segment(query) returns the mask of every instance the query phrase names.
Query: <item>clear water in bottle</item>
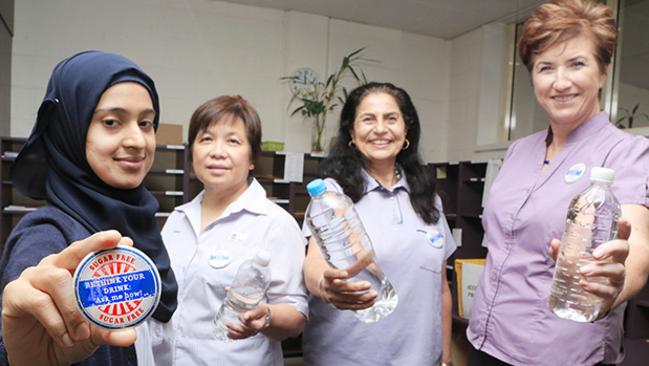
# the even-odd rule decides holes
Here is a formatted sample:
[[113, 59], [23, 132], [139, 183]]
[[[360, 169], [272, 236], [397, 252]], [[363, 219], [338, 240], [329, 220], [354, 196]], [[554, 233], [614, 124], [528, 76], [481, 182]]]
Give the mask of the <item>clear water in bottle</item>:
[[373, 306], [367, 309], [355, 311], [356, 317], [366, 323], [373, 323], [392, 313], [398, 304], [398, 297], [392, 285], [381, 270], [376, 260], [372, 244], [360, 220], [351, 200], [346, 195], [334, 192], [326, 192], [324, 180], [317, 179], [307, 184], [307, 190], [312, 198], [305, 215], [305, 220], [322, 251], [323, 255], [330, 265], [339, 269], [344, 269], [353, 274], [363, 268], [358, 274], [352, 277], [350, 281], [367, 281], [377, 293], [377, 298]]
[[[573, 199], [569, 207], [566, 222], [566, 228], [563, 236], [555, 270], [549, 301], [549, 305], [553, 312], [560, 317], [579, 322], [589, 322], [597, 319], [601, 310], [602, 299], [582, 288], [579, 283], [583, 277], [578, 270], [585, 265], [596, 261], [592, 255], [592, 251], [598, 246], [605, 242], [615, 238], [617, 234], [617, 221], [621, 215], [620, 205], [610, 189], [614, 176], [614, 171], [606, 168], [594, 167], [591, 171], [591, 184], [588, 188]], [[591, 278], [590, 281], [605, 281], [604, 278]]]
[[270, 253], [265, 250], [260, 250], [253, 259], [248, 260], [242, 263], [237, 272], [228, 293], [215, 318], [215, 335], [217, 339], [224, 341], [232, 341], [227, 335], [228, 331], [227, 322], [239, 322], [239, 315], [244, 312], [252, 309], [258, 305], [264, 298], [270, 283], [270, 270], [269, 266], [270, 258]]

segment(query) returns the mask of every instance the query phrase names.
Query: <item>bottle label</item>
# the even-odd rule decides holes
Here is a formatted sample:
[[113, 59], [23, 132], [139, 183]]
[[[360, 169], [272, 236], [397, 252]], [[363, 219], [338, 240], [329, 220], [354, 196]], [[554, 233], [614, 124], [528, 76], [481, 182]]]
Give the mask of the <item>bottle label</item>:
[[91, 253], [83, 259], [77, 268], [73, 277], [74, 291], [79, 310], [88, 320], [98, 326], [111, 329], [124, 328], [134, 326], [146, 320], [153, 312], [159, 303], [161, 290], [161, 280], [155, 264], [140, 250], [125, 246], [119, 246], [113, 249]]
[[573, 183], [583, 176], [586, 170], [586, 165], [583, 163], [577, 163], [569, 168], [564, 177], [565, 182], [568, 183]]

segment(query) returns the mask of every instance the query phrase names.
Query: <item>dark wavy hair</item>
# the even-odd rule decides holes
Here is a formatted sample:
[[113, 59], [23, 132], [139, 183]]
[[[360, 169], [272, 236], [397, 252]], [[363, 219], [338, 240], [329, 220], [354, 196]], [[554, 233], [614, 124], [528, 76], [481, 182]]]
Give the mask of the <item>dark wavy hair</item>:
[[389, 83], [370, 82], [355, 89], [350, 93], [341, 111], [339, 130], [337, 137], [328, 157], [323, 161], [320, 169], [323, 176], [335, 179], [349, 197], [355, 202], [359, 201], [364, 193], [365, 183], [361, 173], [361, 168], [365, 168], [365, 161], [357, 149], [350, 144], [357, 108], [366, 96], [376, 93], [384, 93], [392, 96], [398, 105], [406, 125], [406, 138], [410, 143], [408, 148], [401, 150], [395, 159], [402, 168], [410, 188], [410, 201], [416, 213], [428, 224], [433, 224], [438, 221], [440, 214], [435, 205], [435, 183], [429, 169], [422, 165], [418, 155], [418, 148], [421, 130], [418, 115], [410, 97], [405, 90]]

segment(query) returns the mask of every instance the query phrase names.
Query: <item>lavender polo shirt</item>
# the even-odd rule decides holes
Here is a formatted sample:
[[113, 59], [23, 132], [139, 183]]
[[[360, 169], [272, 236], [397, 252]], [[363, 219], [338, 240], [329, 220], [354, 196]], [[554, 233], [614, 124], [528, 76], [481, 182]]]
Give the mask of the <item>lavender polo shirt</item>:
[[605, 112], [601, 112], [569, 134], [566, 145], [545, 170], [542, 169], [546, 148], [546, 130], [515, 141], [507, 152], [503, 166], [490, 191], [490, 197], [484, 210], [483, 221], [488, 248], [487, 262], [474, 301], [467, 336], [473, 346], [505, 362], [516, 365], [593, 365], [599, 362], [617, 363], [624, 359], [621, 348], [623, 332], [622, 320], [623, 310], [612, 311], [605, 319], [591, 323], [580, 323], [562, 319], [554, 315], [548, 307], [548, 300], [555, 263], [549, 253], [549, 244], [552, 238], [560, 238], [565, 227], [565, 217], [571, 199], [588, 186], [590, 169], [596, 165], [614, 169], [616, 174], [612, 190], [622, 204], [648, 205], [649, 144], [647, 139], [621, 132], [608, 121]]
[[[354, 205], [371, 239], [379, 265], [397, 292], [399, 302], [393, 313], [376, 323], [366, 324], [357, 319], [351, 311], [341, 311], [313, 296], [309, 303], [309, 316], [303, 336], [304, 364], [312, 366], [379, 365], [435, 365], [440, 360], [442, 349], [441, 322], [441, 271], [445, 261], [454, 251], [456, 247], [443, 214], [440, 199], [435, 200], [441, 215], [439, 221], [432, 225], [426, 224], [415, 212], [410, 202], [409, 187], [404, 176], [390, 189], [383, 188], [378, 182], [363, 171], [366, 185], [364, 196]], [[326, 179], [327, 190], [341, 192], [341, 188], [333, 179]], [[431, 241], [438, 233], [443, 235], [443, 240]], [[310, 231], [304, 226], [305, 235], [310, 237]]]
[[295, 219], [283, 209], [266, 198], [266, 192], [254, 178], [249, 187], [212, 223], [201, 230], [201, 204], [203, 192], [190, 202], [175, 208], [162, 230], [162, 234], [179, 286], [178, 307], [169, 323], [161, 323], [153, 319], [147, 322], [151, 339], [137, 340], [138, 357], [143, 354], [142, 349], [147, 346], [153, 350], [154, 365], [283, 365], [281, 344], [261, 334], [242, 340], [222, 343], [214, 338], [214, 318], [226, 295], [225, 287], [230, 286], [238, 269], [242, 262], [255, 256], [258, 250], [263, 248], [271, 252], [271, 282], [265, 302], [272, 304], [288, 304], [307, 316], [307, 295], [303, 280], [303, 265], [305, 240]]

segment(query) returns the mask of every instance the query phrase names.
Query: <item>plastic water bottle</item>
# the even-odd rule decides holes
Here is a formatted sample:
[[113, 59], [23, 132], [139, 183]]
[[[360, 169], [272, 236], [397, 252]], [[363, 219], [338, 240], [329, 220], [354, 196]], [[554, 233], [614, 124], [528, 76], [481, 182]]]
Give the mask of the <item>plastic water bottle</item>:
[[[555, 270], [549, 301], [550, 308], [558, 316], [567, 319], [580, 322], [589, 322], [598, 318], [601, 308], [602, 302], [601, 298], [583, 289], [578, 282], [584, 277], [579, 273], [579, 269], [586, 264], [596, 262], [591, 252], [601, 244], [617, 237], [617, 221], [621, 213], [620, 205], [610, 189], [615, 173], [612, 169], [593, 167], [590, 176], [591, 185], [572, 200], [567, 215], [565, 232], [563, 236]], [[606, 278], [591, 278], [590, 281], [605, 282]]]
[[223, 341], [232, 341], [227, 335], [228, 331], [226, 324], [229, 322], [239, 322], [239, 315], [244, 312], [253, 309], [262, 301], [265, 296], [270, 283], [270, 253], [265, 250], [260, 250], [255, 257], [242, 263], [237, 272], [225, 299], [218, 312], [214, 320], [216, 328], [215, 333], [216, 338]]
[[371, 308], [355, 311], [356, 317], [366, 323], [373, 323], [392, 313], [398, 303], [398, 297], [393, 287], [381, 270], [378, 266], [370, 239], [362, 224], [350, 198], [340, 193], [326, 191], [325, 182], [321, 179], [317, 179], [307, 184], [307, 190], [312, 199], [306, 211], [305, 220], [328, 263], [335, 268], [347, 270], [352, 273], [363, 267], [357, 275], [351, 278], [352, 281], [368, 281], [379, 296]]

